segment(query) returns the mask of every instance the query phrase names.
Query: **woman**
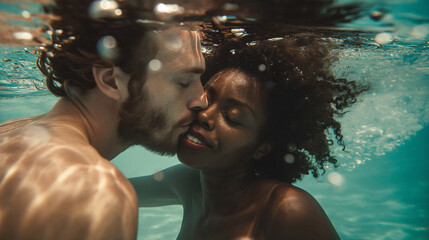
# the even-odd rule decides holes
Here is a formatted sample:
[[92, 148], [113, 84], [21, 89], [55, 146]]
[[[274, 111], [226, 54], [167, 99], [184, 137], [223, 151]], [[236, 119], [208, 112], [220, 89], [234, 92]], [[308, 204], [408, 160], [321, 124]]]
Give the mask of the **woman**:
[[334, 78], [330, 68], [333, 59], [329, 54], [327, 43], [313, 36], [295, 36], [279, 41], [265, 41], [244, 46], [224, 46], [207, 59], [208, 67], [205, 76], [212, 76], [205, 87], [209, 104], [208, 108], [198, 113], [195, 121], [186, 134], [181, 137], [177, 157], [186, 166], [178, 165], [151, 176], [130, 179], [138, 194], [139, 206], [157, 206], [173, 204], [183, 204], [184, 216], [178, 239], [328, 239], [340, 239], [333, 226], [321, 207], [313, 197], [303, 190], [292, 185], [294, 181], [311, 172], [316, 178], [328, 163], [336, 166], [336, 158], [330, 155], [329, 146], [332, 142], [327, 133], [329, 129], [339, 144], [343, 145], [340, 124], [334, 119], [334, 115], [341, 115], [344, 109], [356, 101], [356, 96], [364, 89], [359, 89], [354, 82]]

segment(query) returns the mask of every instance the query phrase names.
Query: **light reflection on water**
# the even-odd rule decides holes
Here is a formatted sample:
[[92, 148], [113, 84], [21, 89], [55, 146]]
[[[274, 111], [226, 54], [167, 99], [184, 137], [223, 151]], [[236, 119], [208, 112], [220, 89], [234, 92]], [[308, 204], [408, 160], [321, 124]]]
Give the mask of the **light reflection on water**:
[[[424, 144], [428, 142], [429, 102], [429, 15], [423, 11], [428, 5], [425, 1], [381, 1], [367, 10], [366, 15], [350, 23], [341, 24], [330, 36], [341, 46], [333, 52], [338, 55], [340, 61], [333, 70], [340, 77], [371, 82], [373, 90], [365, 95], [342, 119], [344, 136], [347, 147], [345, 152], [335, 149], [342, 163], [337, 175], [330, 175], [331, 171], [319, 180], [318, 184], [311, 178], [306, 178], [298, 184], [316, 197], [325, 209], [343, 239], [427, 239], [429, 220], [428, 206], [429, 198], [428, 194], [429, 180], [425, 171], [428, 167], [429, 154]], [[45, 113], [56, 101], [46, 89], [41, 75], [35, 65], [35, 48], [13, 47], [9, 46], [38, 45], [45, 38], [30, 19], [44, 20], [39, 7], [34, 3], [0, 3], [1, 9], [7, 11], [0, 13], [0, 43], [7, 45], [0, 47], [0, 121]], [[140, 209], [139, 239], [174, 239], [180, 228], [182, 209], [176, 206], [159, 208]], [[134, 147], [112, 161], [129, 177], [152, 173], [177, 163], [177, 158], [165, 159]], [[178, 6], [158, 5], [158, 14], [170, 13], [161, 20], [168, 20], [183, 10]], [[34, 37], [29, 40], [13, 38], [15, 32], [27, 32]], [[237, 38], [247, 34], [246, 29], [234, 26], [232, 32]], [[374, 22], [374, 10], [390, 8]], [[240, 5], [229, 3], [223, 8], [233, 11], [240, 9]], [[235, 18], [221, 14], [218, 18], [223, 23]], [[155, 68], [160, 65], [154, 61]]]

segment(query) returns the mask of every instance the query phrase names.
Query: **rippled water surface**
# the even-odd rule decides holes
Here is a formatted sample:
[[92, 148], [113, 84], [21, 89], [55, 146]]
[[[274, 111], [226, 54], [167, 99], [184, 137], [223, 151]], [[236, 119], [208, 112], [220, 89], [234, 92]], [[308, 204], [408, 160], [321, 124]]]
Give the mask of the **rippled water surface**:
[[[373, 4], [365, 8], [362, 15], [349, 23], [340, 24], [329, 36], [340, 45], [332, 52], [340, 58], [334, 69], [337, 76], [371, 83], [372, 90], [364, 95], [341, 120], [343, 124], [343, 133], [347, 147], [345, 152], [334, 148], [342, 166], [338, 169], [329, 171], [319, 180], [308, 177], [297, 184], [314, 195], [324, 208], [343, 239], [429, 239], [428, 229], [429, 225], [429, 152], [428, 148], [429, 136], [429, 2], [420, 0], [397, 0], [393, 1], [362, 1]], [[38, 2], [0, 2], [1, 11], [0, 16], [1, 39], [0, 54], [0, 121], [44, 113], [52, 107], [56, 100], [45, 88], [42, 77], [35, 65], [37, 45], [33, 40], [18, 41], [14, 32], [28, 32], [38, 37], [36, 23], [43, 20]], [[180, 228], [182, 210], [178, 205], [159, 208], [141, 208], [139, 216], [139, 239], [175, 239]], [[178, 163], [177, 158], [167, 158], [154, 155], [136, 146], [124, 152], [112, 161], [129, 177], [148, 174]], [[384, 15], [378, 22], [371, 19], [370, 14], [382, 8]], [[33, 16], [39, 17], [37, 21], [31, 21]]]

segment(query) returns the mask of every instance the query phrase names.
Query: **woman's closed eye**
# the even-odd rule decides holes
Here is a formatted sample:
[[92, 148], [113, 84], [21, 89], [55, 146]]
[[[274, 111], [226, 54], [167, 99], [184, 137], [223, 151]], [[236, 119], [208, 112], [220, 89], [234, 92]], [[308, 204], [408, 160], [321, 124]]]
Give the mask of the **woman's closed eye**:
[[224, 111], [222, 114], [228, 123], [234, 125], [243, 125], [244, 122], [243, 117], [239, 110], [237, 109], [229, 109], [228, 111]]

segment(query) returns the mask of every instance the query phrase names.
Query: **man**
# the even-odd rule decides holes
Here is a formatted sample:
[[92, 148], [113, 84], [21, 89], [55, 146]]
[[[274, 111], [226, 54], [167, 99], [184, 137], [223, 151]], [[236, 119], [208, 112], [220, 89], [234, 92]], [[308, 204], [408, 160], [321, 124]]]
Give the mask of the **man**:
[[[197, 32], [183, 29], [171, 28], [153, 31], [137, 26], [138, 22], [86, 17], [81, 13], [77, 13], [82, 2], [57, 1], [53, 13], [62, 17], [53, 20], [53, 43], [41, 55], [38, 66], [47, 77], [47, 86], [54, 94], [62, 96], [49, 112], [39, 116], [8, 121], [0, 125], [0, 239], [135, 239], [137, 231], [137, 199], [133, 188], [119, 170], [108, 161], [132, 145], [145, 145], [148, 149], [165, 154], [174, 154], [180, 133], [184, 133], [194, 118], [192, 111], [208, 107], [199, 77], [205, 68]], [[126, 5], [121, 10], [126, 12]]]

